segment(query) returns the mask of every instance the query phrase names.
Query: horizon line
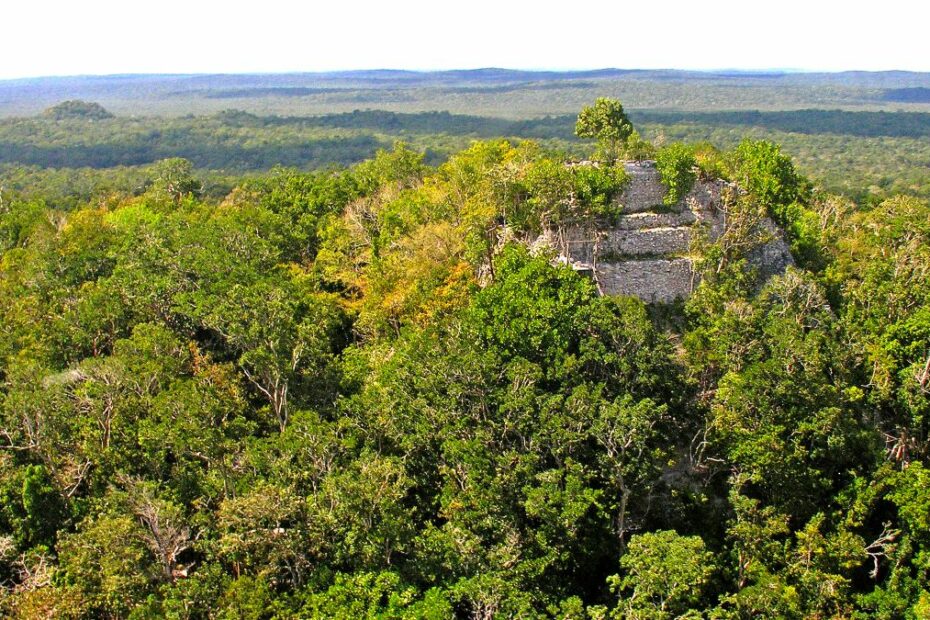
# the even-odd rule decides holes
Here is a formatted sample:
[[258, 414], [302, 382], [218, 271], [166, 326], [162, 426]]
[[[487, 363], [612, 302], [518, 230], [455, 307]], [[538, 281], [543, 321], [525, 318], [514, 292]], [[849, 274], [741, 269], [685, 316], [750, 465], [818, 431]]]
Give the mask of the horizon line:
[[930, 74], [930, 71], [920, 71], [905, 69], [857, 69], [853, 68], [834, 70], [771, 67], [765, 68], [742, 68], [734, 67], [690, 69], [667, 67], [662, 68], [608, 67], [582, 68], [521, 68], [490, 66], [485, 67], [428, 69], [393, 68], [389, 67], [316, 70], [224, 71], [204, 71], [182, 72], [167, 71], [147, 72], [48, 74], [14, 77], [0, 77], [0, 82], [7, 82], [54, 79], [126, 78], [149, 77], [184, 77], [288, 75], [320, 75], [378, 73], [401, 73], [427, 75], [432, 74], [495, 71], [519, 73], [558, 74], [611, 72], [646, 73], [651, 72], [658, 73], [662, 72], [731, 75], [747, 74], [794, 75], [838, 75], [850, 73], [880, 74], [885, 73]]

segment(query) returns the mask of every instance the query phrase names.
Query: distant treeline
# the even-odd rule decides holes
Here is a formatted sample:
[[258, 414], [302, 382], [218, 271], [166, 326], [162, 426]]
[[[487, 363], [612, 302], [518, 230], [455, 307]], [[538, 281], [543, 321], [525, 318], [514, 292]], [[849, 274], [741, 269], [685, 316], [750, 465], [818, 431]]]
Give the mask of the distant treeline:
[[888, 89], [883, 93], [883, 99], [887, 101], [915, 103], [930, 103], [930, 88], [922, 87], [912, 87], [910, 88]]
[[277, 165], [310, 169], [335, 164], [348, 165], [371, 157], [379, 149], [390, 145], [372, 136], [357, 136], [342, 138], [320, 139], [299, 143], [285, 143], [251, 146], [241, 144], [203, 143], [195, 140], [192, 132], [189, 141], [179, 144], [147, 143], [135, 140], [110, 144], [88, 145], [44, 145], [20, 144], [0, 140], [0, 163], [13, 163], [51, 168], [105, 168], [142, 165], [172, 157], [182, 157], [189, 160], [198, 168], [218, 170], [265, 170]]
[[[343, 92], [346, 89], [338, 88], [290, 87], [257, 87], [255, 88], [243, 88], [208, 90], [195, 91], [196, 94], [202, 94], [207, 98], [214, 99], [259, 98], [271, 96], [296, 97]], [[193, 93], [189, 91], [177, 91], [174, 95], [188, 96]]]
[[[930, 113], [900, 112], [858, 112], [809, 109], [805, 110], [774, 112], [747, 111], [699, 112], [633, 111], [630, 116], [634, 123], [664, 125], [695, 123], [710, 125], [742, 125], [802, 134], [834, 134], [864, 137], [930, 137]], [[223, 113], [228, 120], [263, 125], [305, 124], [318, 127], [402, 131], [418, 133], [442, 133], [480, 137], [509, 136], [574, 140], [574, 115], [564, 115], [517, 121], [505, 119], [453, 114], [445, 112], [398, 113], [379, 110], [358, 110], [353, 112], [313, 117], [260, 117], [241, 112]]]
[[573, 141], [573, 120], [567, 117], [550, 117], [521, 121], [433, 112], [406, 114], [373, 110], [314, 117], [259, 116], [235, 110], [204, 117], [126, 119], [117, 118], [88, 121], [77, 119], [56, 121], [46, 117], [0, 121], [0, 163], [56, 168], [104, 168], [142, 165], [171, 157], [184, 157], [201, 169], [246, 171], [268, 169], [276, 165], [308, 169], [337, 165], [349, 165], [371, 157], [377, 150], [397, 140], [414, 140], [427, 151], [427, 160], [436, 164], [450, 148], [441, 144], [443, 136], [461, 136], [452, 147], [461, 147], [470, 138], [512, 137], [548, 140]]
[[[329, 94], [349, 94], [358, 95], [372, 92], [383, 93], [384, 89], [376, 88], [311, 87], [275, 87], [260, 87], [221, 89], [208, 89], [193, 91], [178, 91], [171, 94], [175, 96], [188, 96], [198, 94], [210, 99], [259, 99], [269, 97], [304, 97]], [[502, 93], [520, 91], [583, 89], [596, 87], [596, 82], [575, 80], [560, 82], [520, 82], [509, 84], [482, 85], [476, 86], [455, 86], [439, 88], [437, 92], [446, 93]], [[360, 98], [366, 100], [368, 96]]]
[[357, 110], [353, 112], [314, 117], [295, 118], [291, 117], [252, 117], [258, 123], [279, 125], [304, 124], [316, 127], [347, 129], [363, 129], [387, 132], [402, 132], [436, 134], [466, 135], [478, 137], [489, 137], [510, 136], [528, 138], [553, 138], [565, 140], [575, 140], [574, 127], [575, 117], [570, 115], [545, 117], [526, 120], [513, 120], [465, 115], [455, 115], [447, 112], [398, 113], [379, 110]]
[[[794, 133], [813, 134], [835, 134], [865, 137], [909, 137], [913, 138], [930, 136], [930, 113], [900, 112], [852, 112], [848, 111], [808, 109], [806, 110], [768, 112], [750, 111], [702, 112], [682, 112], [644, 111], [631, 113], [631, 119], [641, 124], [661, 124], [696, 123], [712, 125], [736, 125], [751, 126]], [[923, 89], [929, 94], [930, 89]]]

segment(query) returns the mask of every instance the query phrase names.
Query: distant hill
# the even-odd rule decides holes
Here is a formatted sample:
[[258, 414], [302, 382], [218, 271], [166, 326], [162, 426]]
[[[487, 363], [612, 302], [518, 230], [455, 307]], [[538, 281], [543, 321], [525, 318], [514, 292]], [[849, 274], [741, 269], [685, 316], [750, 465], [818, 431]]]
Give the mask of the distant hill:
[[56, 120], [82, 119], [87, 120], [103, 120], [112, 118], [115, 116], [98, 103], [79, 100], [68, 100], [47, 109], [43, 112], [43, 116]]

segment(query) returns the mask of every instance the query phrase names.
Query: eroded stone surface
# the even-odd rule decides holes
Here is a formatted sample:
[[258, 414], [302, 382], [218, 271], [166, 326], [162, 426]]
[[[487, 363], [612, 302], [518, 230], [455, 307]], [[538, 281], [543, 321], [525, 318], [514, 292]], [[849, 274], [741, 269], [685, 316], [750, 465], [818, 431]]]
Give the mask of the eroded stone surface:
[[696, 220], [695, 214], [689, 209], [681, 212], [664, 212], [660, 213], [652, 212], [640, 212], [627, 214], [621, 217], [615, 228], [619, 230], [635, 230], [651, 228], [685, 226], [693, 224]]
[[607, 231], [599, 246], [601, 261], [615, 261], [640, 256], [655, 256], [686, 253], [689, 249], [691, 237], [691, 226], [679, 226], [677, 227], [660, 227], [635, 230], [613, 230]]
[[692, 261], [686, 258], [671, 259], [628, 260], [620, 262], [599, 264], [596, 271], [596, 280], [604, 294], [633, 295], [651, 303], [668, 303], [688, 296], [691, 292], [693, 277]]
[[660, 175], [653, 162], [629, 162], [624, 165], [630, 180], [618, 201], [623, 207], [625, 213], [633, 213], [651, 210], [662, 205], [665, 194], [665, 189], [662, 185]]

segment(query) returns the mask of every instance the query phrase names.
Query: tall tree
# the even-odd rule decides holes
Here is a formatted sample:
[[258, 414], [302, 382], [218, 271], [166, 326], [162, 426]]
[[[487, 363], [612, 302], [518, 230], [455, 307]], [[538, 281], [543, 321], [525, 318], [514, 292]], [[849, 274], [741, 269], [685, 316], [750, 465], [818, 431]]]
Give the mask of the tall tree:
[[634, 132], [633, 126], [626, 114], [620, 101], [607, 98], [598, 98], [593, 105], [584, 107], [579, 114], [576, 122], [575, 133], [579, 137], [597, 140], [598, 149], [597, 153], [599, 157], [612, 162], [619, 158], [623, 147]]

